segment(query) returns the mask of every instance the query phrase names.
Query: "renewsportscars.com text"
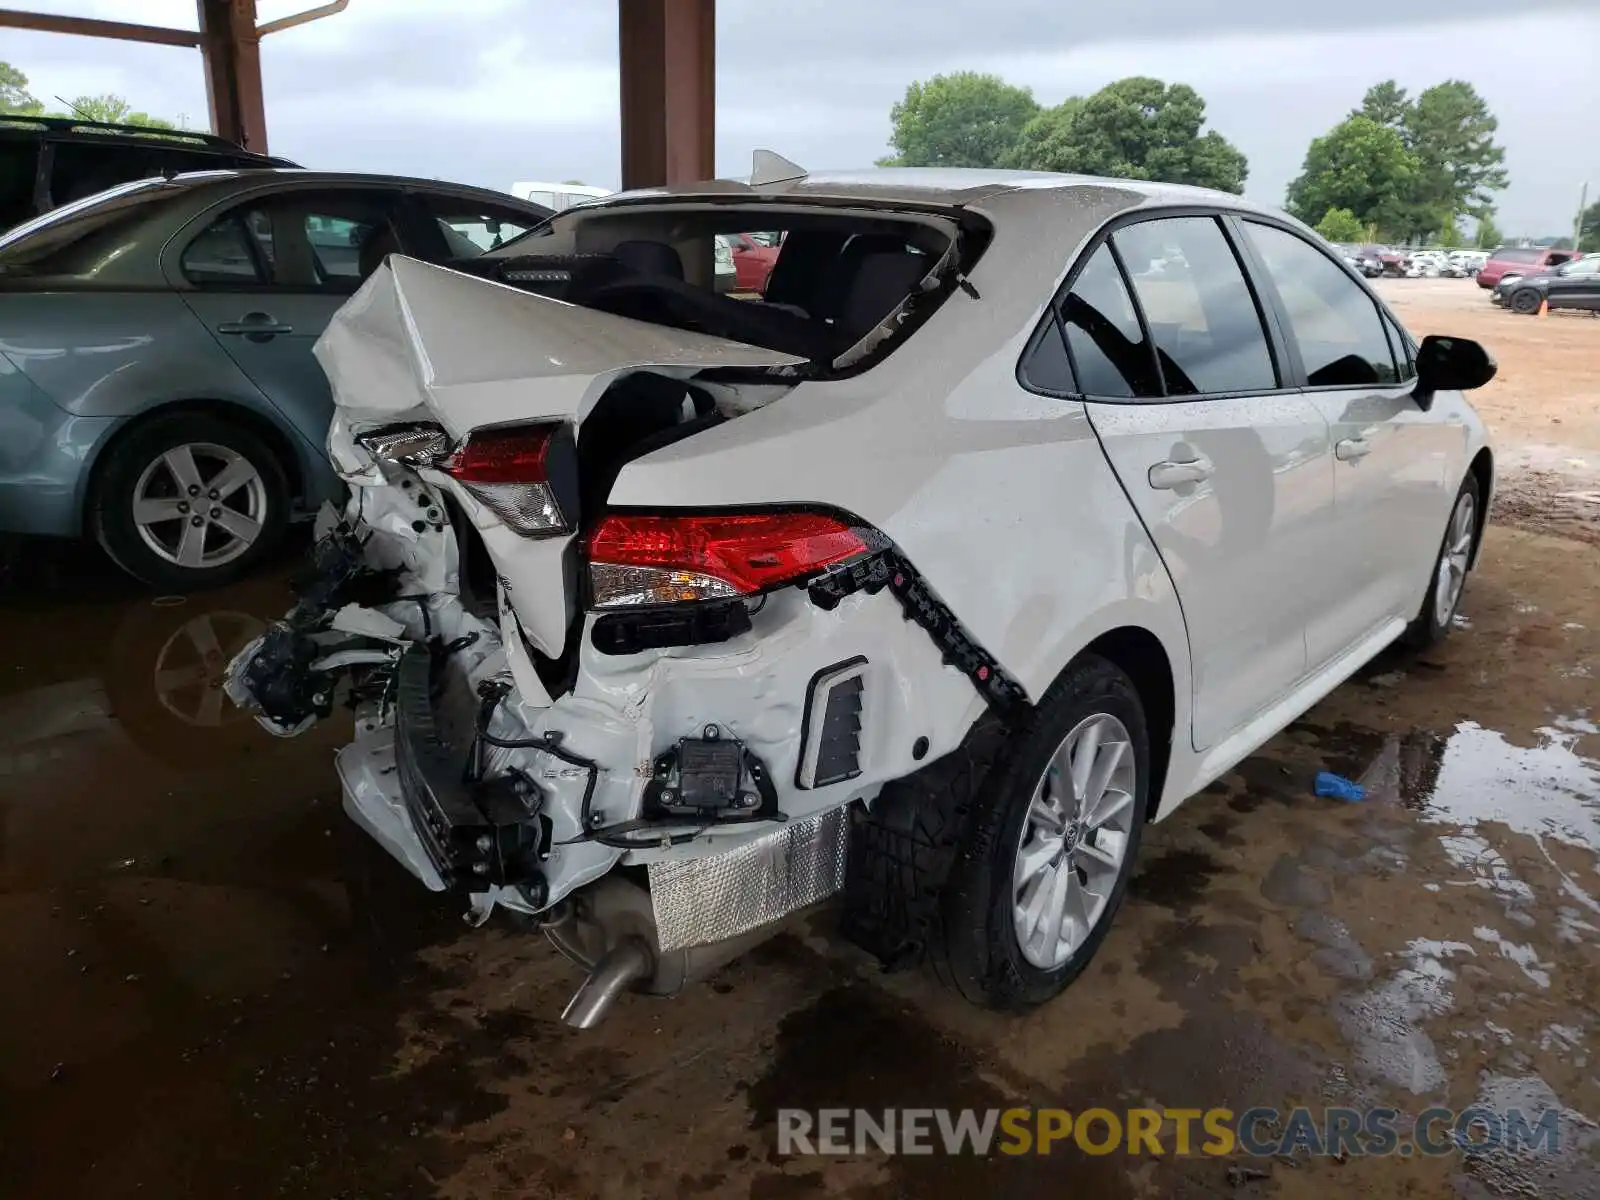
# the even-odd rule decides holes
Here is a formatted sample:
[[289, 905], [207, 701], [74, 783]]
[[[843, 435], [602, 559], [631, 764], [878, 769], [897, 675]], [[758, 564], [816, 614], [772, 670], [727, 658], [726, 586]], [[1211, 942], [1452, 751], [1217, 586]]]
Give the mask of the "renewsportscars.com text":
[[1072, 1148], [1087, 1154], [1265, 1156], [1297, 1153], [1321, 1156], [1443, 1155], [1492, 1151], [1555, 1153], [1559, 1149], [1561, 1109], [1499, 1110], [1476, 1106], [1464, 1109], [1427, 1108], [1413, 1118], [1391, 1108], [1252, 1108], [1236, 1114], [1232, 1109], [1135, 1108], [1120, 1110], [1093, 1108], [1076, 1112], [1058, 1108], [962, 1109], [779, 1109], [777, 1153], [788, 1155], [1030, 1155]]

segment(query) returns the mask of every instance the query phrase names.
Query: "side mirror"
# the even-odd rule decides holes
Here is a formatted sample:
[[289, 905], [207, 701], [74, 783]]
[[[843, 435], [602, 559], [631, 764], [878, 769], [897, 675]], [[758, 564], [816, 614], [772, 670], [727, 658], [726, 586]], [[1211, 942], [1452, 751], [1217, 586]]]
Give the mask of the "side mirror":
[[1416, 357], [1417, 380], [1415, 395], [1420, 406], [1426, 410], [1431, 407], [1433, 395], [1440, 391], [1467, 391], [1482, 387], [1494, 378], [1498, 369], [1496, 361], [1480, 343], [1470, 339], [1430, 335], [1422, 341]]

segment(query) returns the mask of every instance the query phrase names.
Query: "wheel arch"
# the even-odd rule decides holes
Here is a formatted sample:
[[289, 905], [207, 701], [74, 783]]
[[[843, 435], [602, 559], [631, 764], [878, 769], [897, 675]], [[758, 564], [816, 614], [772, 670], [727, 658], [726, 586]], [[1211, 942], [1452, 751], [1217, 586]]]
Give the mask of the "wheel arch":
[[1100, 635], [1087, 645], [1074, 662], [1086, 655], [1095, 655], [1113, 663], [1129, 677], [1139, 695], [1150, 740], [1151, 779], [1146, 800], [1145, 821], [1151, 821], [1160, 807], [1175, 740], [1178, 704], [1176, 679], [1171, 659], [1161, 639], [1147, 628], [1127, 625], [1112, 629]]
[[1475, 478], [1478, 486], [1479, 504], [1475, 520], [1474, 542], [1470, 564], [1473, 569], [1477, 566], [1493, 498], [1494, 482], [1494, 464], [1492, 450], [1487, 446], [1482, 446], [1468, 466], [1468, 474]]
[[204, 415], [231, 422], [262, 440], [274, 454], [289, 486], [292, 501], [303, 500], [307, 494], [304, 466], [293, 437], [269, 417], [244, 406], [226, 401], [203, 399], [190, 399], [153, 406], [123, 421], [96, 448], [85, 472], [77, 507], [82, 530], [92, 529], [92, 514], [105, 468], [115, 450], [128, 438], [154, 421], [184, 414]]

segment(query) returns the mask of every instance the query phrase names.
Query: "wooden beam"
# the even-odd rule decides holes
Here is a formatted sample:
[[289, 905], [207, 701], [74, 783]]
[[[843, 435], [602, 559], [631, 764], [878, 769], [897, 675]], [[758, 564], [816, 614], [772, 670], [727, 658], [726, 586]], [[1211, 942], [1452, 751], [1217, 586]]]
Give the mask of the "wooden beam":
[[714, 176], [715, 125], [715, 0], [618, 0], [623, 188], [632, 188], [706, 180]]
[[115, 21], [37, 13], [10, 9], [0, 9], [0, 27], [5, 27], [167, 45], [193, 47], [201, 45], [201, 33], [194, 31]]
[[260, 61], [260, 38], [256, 25], [256, 0], [197, 0], [201, 28], [199, 44], [204, 58], [207, 95], [212, 131], [257, 153], [268, 153], [268, 143]]

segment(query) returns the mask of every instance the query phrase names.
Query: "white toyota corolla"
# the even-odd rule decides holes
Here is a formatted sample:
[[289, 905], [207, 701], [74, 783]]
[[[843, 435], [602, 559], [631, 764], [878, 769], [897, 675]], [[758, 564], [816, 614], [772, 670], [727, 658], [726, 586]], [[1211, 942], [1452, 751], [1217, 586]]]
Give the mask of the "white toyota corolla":
[[[356, 709], [356, 737], [337, 757], [347, 812], [431, 889], [458, 891], [480, 919], [498, 905], [534, 914], [559, 947], [590, 969], [566, 1017], [590, 1025], [627, 986], [667, 994], [771, 932], [778, 919], [842, 890], [846, 932], [890, 962], [926, 960], [973, 1001], [1012, 1008], [1050, 999], [1083, 970], [1112, 924], [1147, 822], [1165, 817], [1403, 634], [1424, 645], [1447, 634], [1482, 534], [1494, 472], [1482, 422], [1460, 394], [1493, 378], [1493, 359], [1468, 339], [1413, 338], [1336, 253], [1302, 225], [1231, 195], [1141, 182], [1027, 173], [895, 170], [816, 176], [760, 153], [751, 181], [618, 195], [568, 212], [458, 273], [395, 255], [343, 309], [317, 347], [338, 401], [328, 446], [352, 499], [326, 521], [296, 609], [234, 663], [229, 692], [278, 734], [296, 733], [343, 701]], [[718, 234], [779, 233], [783, 246], [761, 299], [718, 296], [711, 262]]]

